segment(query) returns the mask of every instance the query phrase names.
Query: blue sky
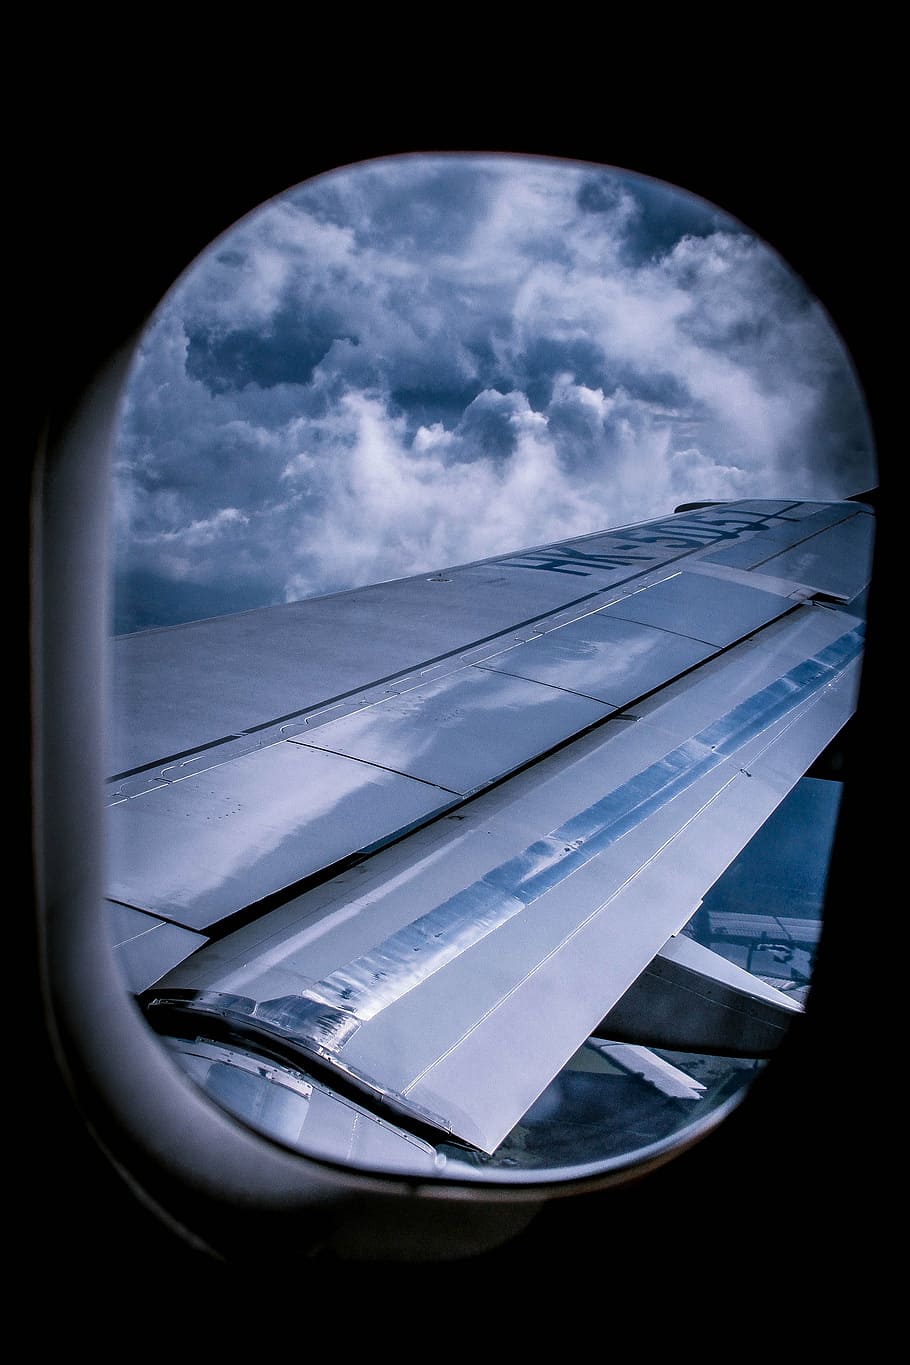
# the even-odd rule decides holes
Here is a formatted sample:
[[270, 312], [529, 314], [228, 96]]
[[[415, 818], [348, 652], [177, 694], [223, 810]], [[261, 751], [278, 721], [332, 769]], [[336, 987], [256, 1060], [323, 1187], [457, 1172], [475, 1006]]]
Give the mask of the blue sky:
[[658, 182], [599, 167], [530, 157], [418, 155], [364, 163], [317, 178], [260, 208], [211, 245], [169, 292], [141, 339], [124, 399], [115, 455], [115, 631], [119, 632], [276, 603], [424, 571], [664, 514], [682, 501], [748, 497], [846, 497], [876, 484], [875, 461], [863, 401], [846, 354], [821, 305], [768, 247], [717, 208]]

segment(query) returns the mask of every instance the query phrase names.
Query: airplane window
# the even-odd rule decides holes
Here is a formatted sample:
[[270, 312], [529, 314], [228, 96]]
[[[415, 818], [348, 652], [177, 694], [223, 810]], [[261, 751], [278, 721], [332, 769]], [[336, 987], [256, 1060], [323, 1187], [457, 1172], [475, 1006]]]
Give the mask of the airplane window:
[[[848, 354], [822, 307], [785, 263], [741, 222], [677, 188], [614, 168], [538, 157], [420, 154], [363, 162], [315, 177], [260, 207], [211, 244], [165, 296], [106, 395], [114, 477], [104, 774], [104, 922], [76, 945], [84, 1004], [63, 998], [60, 1017], [113, 1052], [141, 1016], [130, 1062], [109, 1082], [125, 1127], [195, 1175], [215, 1150], [223, 1187], [253, 1201], [324, 1178], [434, 1189], [515, 1194], [636, 1173], [682, 1150], [732, 1112], [810, 1010], [829, 860], [851, 748], [873, 536], [876, 460], [868, 415]], [[92, 900], [92, 883], [66, 879], [98, 831], [89, 801], [47, 857], [67, 896]], [[72, 712], [49, 710], [47, 747], [79, 746]], [[124, 990], [114, 1005], [89, 968], [111, 960]], [[66, 541], [43, 546], [65, 582]], [[103, 444], [76, 429], [68, 439], [80, 455]], [[59, 911], [56, 945], [76, 932]]]
[[[107, 803], [109, 934], [124, 981], [180, 1066], [229, 1113], [291, 1148], [356, 1167], [476, 1181], [542, 1180], [630, 1166], [687, 1139], [733, 1107], [806, 1004], [840, 784], [806, 774], [837, 739], [852, 709], [872, 539], [868, 504], [847, 501], [876, 483], [871, 431], [850, 361], [824, 312], [782, 260], [737, 221], [683, 191], [623, 171], [538, 158], [422, 154], [354, 165], [305, 183], [261, 207], [212, 244], [167, 294], [139, 342], [123, 395], [115, 441], [115, 546]], [[728, 794], [754, 759], [764, 798]], [[844, 694], [833, 716], [822, 715], [819, 680]], [[765, 775], [767, 744], [788, 755]]]

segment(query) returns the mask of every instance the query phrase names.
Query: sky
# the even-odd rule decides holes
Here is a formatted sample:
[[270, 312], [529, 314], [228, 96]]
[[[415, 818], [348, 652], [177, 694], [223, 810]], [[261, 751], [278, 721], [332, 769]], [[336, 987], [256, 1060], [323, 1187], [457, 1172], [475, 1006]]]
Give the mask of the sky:
[[681, 502], [762, 497], [841, 498], [872, 488], [877, 480], [870, 425], [850, 361], [822, 306], [770, 248], [720, 209], [671, 186], [608, 168], [541, 158], [420, 154], [361, 163], [314, 179], [263, 205], [210, 245], [165, 297], [141, 338], [123, 399], [116, 442], [114, 494], [115, 634], [289, 601], [446, 567], [666, 514]]

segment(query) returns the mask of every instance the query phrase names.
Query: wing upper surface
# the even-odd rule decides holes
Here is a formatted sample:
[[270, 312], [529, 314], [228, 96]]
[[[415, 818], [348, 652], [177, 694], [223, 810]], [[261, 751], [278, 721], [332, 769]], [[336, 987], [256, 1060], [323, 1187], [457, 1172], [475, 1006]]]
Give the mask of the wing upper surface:
[[862, 505], [779, 503], [722, 505], [422, 577], [117, 641], [118, 719], [109, 807], [110, 897], [166, 929], [214, 939], [158, 981], [154, 991], [183, 994], [238, 1027], [265, 1033], [398, 1114], [491, 1152], [699, 904], [702, 897], [848, 718], [854, 708], [864, 629], [850, 606], [868, 579], [872, 518]]
[[444, 571], [289, 604], [119, 637], [112, 642], [112, 692], [107, 771], [120, 775], [149, 770], [201, 749], [213, 749], [241, 735], [257, 735], [273, 725], [326, 710], [357, 708], [361, 691], [383, 686], [513, 634], [525, 638], [562, 611], [577, 614], [637, 588], [669, 566], [701, 561], [722, 562], [738, 548], [748, 562], [765, 558], [770, 535], [778, 551], [813, 539], [823, 527], [845, 521], [871, 527], [872, 517], [854, 503], [815, 508], [813, 504], [745, 503], [718, 506]]
[[[775, 532], [775, 547], [866, 516], [849, 504], [785, 522], [781, 516], [723, 508], [533, 551], [430, 578], [412, 579], [309, 602], [120, 639], [115, 730], [130, 741], [114, 753], [113, 765], [133, 765], [109, 787], [110, 896], [194, 930], [206, 929], [344, 860], [379, 847], [545, 754], [793, 608], [809, 591], [792, 580], [746, 580], [740, 571], [710, 567], [718, 550]], [[429, 611], [428, 593], [443, 592]]]

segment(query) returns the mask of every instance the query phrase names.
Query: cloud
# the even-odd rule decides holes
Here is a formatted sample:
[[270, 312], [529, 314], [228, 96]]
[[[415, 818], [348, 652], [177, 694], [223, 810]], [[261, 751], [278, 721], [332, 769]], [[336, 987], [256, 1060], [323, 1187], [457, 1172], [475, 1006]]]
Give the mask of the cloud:
[[633, 175], [533, 158], [427, 156], [376, 161], [321, 177], [251, 215], [212, 246], [174, 287], [142, 341], [125, 398], [118, 445], [115, 526], [120, 585], [148, 583], [208, 585], [214, 602], [271, 602], [433, 568], [666, 512], [680, 501], [737, 496], [845, 496], [875, 483], [871, 435], [849, 362], [821, 307], [768, 248], [710, 205]]
[[335, 458], [330, 462], [306, 460], [293, 468], [309, 480], [311, 505], [291, 554], [301, 566], [285, 586], [289, 598], [356, 582], [403, 576], [487, 556], [503, 546], [533, 545], [554, 534], [568, 535], [584, 529], [590, 515], [584, 492], [563, 474], [544, 418], [518, 402], [510, 412], [514, 427], [512, 450], [460, 461], [456, 454], [465, 437], [447, 432], [441, 424], [420, 428], [411, 442], [404, 417], [392, 415], [380, 398], [350, 392], [333, 419]]

